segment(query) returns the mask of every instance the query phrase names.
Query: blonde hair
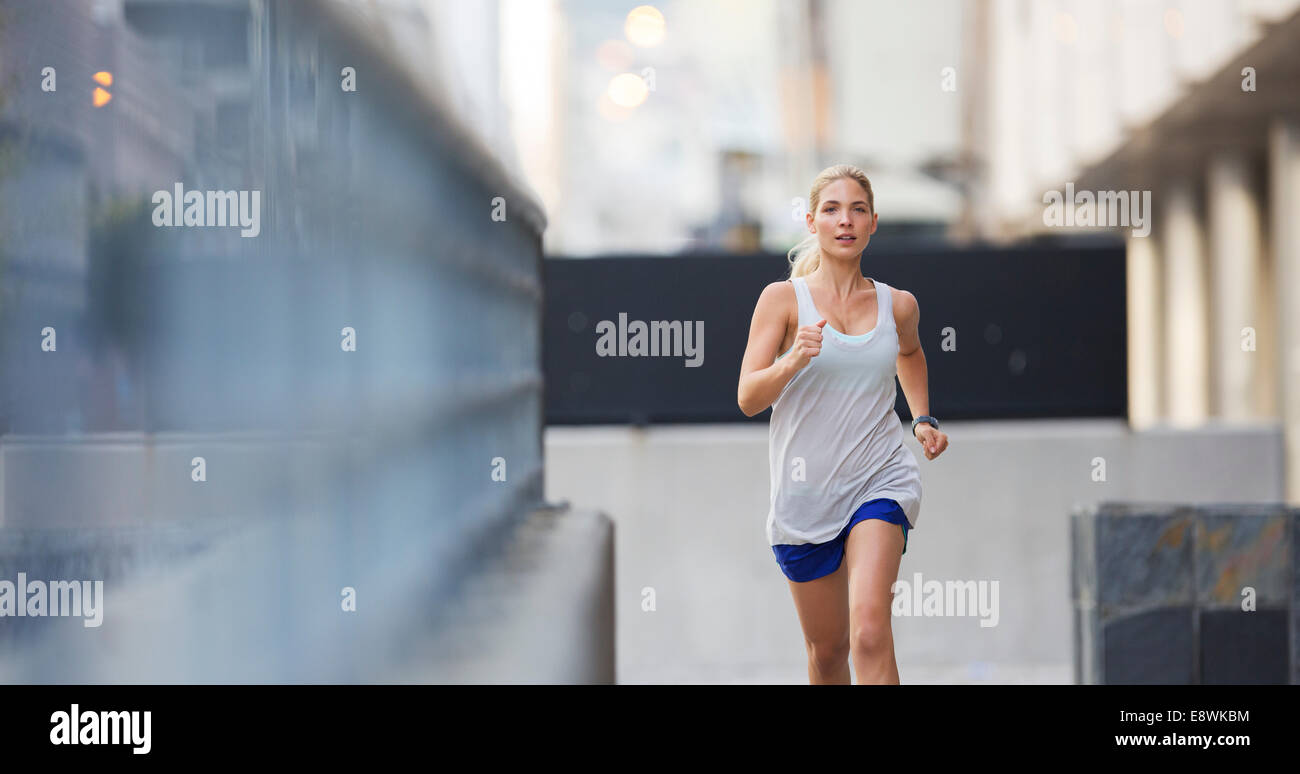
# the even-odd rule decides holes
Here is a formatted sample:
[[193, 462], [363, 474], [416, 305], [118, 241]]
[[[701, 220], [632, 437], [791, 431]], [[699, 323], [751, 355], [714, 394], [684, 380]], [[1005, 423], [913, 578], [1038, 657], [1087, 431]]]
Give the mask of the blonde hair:
[[[874, 213], [874, 196], [870, 182], [864, 171], [851, 164], [839, 164], [824, 169], [813, 181], [810, 196], [809, 211], [815, 213], [818, 208], [822, 191], [830, 182], [847, 177], [857, 182], [865, 191], [870, 212]], [[811, 233], [788, 252], [787, 259], [790, 264], [790, 278], [808, 275], [815, 271], [820, 264], [821, 252], [817, 235]]]

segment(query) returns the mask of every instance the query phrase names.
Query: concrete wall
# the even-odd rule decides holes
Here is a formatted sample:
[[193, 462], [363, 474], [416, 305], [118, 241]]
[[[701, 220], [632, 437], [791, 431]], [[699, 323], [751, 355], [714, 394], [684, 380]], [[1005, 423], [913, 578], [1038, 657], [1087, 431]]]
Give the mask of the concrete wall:
[[[895, 642], [902, 682], [1072, 682], [1072, 618], [1069, 594], [1069, 513], [1077, 506], [1099, 501], [1279, 502], [1282, 495], [1282, 440], [1277, 425], [1131, 432], [1122, 420], [944, 422], [951, 446], [939, 459], [928, 462], [918, 454], [923, 484], [922, 510], [900, 568], [899, 579], [998, 581], [998, 625], [981, 628], [979, 617], [894, 617]], [[651, 427], [554, 427], [546, 429], [546, 498], [604, 512], [615, 522], [617, 659], [618, 682], [806, 683], [804, 642], [788, 588], [763, 534], [769, 499], [766, 425], [684, 425]], [[643, 610], [648, 588], [653, 589], [654, 611]]]
[[[425, 446], [397, 447], [364, 438], [297, 439], [247, 433], [222, 435], [117, 433], [100, 436], [0, 436], [0, 580], [102, 581], [99, 625], [87, 626], [71, 615], [0, 618], [0, 683], [428, 683], [614, 683], [613, 525], [601, 513], [531, 506], [542, 485], [540, 469], [512, 468], [510, 480], [487, 484], [478, 498], [448, 498], [449, 484]], [[207, 480], [192, 481], [190, 459], [205, 455]], [[356, 607], [344, 612], [343, 588], [355, 591]]]

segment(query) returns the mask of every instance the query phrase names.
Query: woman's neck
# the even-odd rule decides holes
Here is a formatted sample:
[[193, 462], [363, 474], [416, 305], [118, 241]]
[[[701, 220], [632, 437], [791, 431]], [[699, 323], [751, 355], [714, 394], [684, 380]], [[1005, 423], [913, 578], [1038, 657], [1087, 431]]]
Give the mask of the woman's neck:
[[861, 253], [851, 261], [828, 261], [824, 255], [818, 268], [809, 278], [815, 277], [818, 284], [829, 288], [836, 298], [847, 299], [857, 290], [864, 287], [869, 288], [871, 285], [861, 273]]

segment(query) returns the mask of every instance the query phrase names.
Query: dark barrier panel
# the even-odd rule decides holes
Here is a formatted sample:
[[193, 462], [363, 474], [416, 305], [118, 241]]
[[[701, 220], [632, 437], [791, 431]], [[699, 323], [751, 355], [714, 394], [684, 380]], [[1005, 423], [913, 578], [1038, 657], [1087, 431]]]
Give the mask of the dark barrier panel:
[[[915, 295], [921, 307], [920, 333], [929, 369], [930, 412], [941, 419], [1126, 416], [1126, 278], [1123, 246], [1105, 245], [867, 253], [862, 272]], [[736, 404], [737, 381], [755, 303], [765, 285], [789, 276], [784, 255], [696, 255], [664, 257], [621, 256], [590, 259], [545, 259], [544, 360], [548, 424], [748, 421]], [[599, 355], [597, 349], [603, 321], [609, 321], [612, 342], [637, 320], [680, 322], [681, 353], [655, 356]], [[901, 416], [911, 419], [900, 387], [897, 407]], [[703, 330], [702, 348], [686, 335], [689, 320], [692, 333]], [[752, 421], [767, 421], [767, 410]]]
[[1300, 643], [1288, 631], [1300, 631], [1300, 576], [1295, 573], [1296, 540], [1300, 533], [1300, 509], [1280, 505], [1244, 504], [1181, 505], [1154, 503], [1102, 503], [1072, 513], [1072, 595], [1075, 614], [1075, 680], [1081, 684], [1283, 684], [1300, 682]]

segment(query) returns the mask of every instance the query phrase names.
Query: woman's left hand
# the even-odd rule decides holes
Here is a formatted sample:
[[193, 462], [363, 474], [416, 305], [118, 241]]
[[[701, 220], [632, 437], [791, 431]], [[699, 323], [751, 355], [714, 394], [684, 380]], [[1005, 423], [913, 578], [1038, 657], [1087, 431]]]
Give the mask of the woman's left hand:
[[946, 434], [928, 424], [918, 423], [915, 436], [921, 444], [923, 452], [928, 460], [933, 460], [948, 447], [948, 439]]

